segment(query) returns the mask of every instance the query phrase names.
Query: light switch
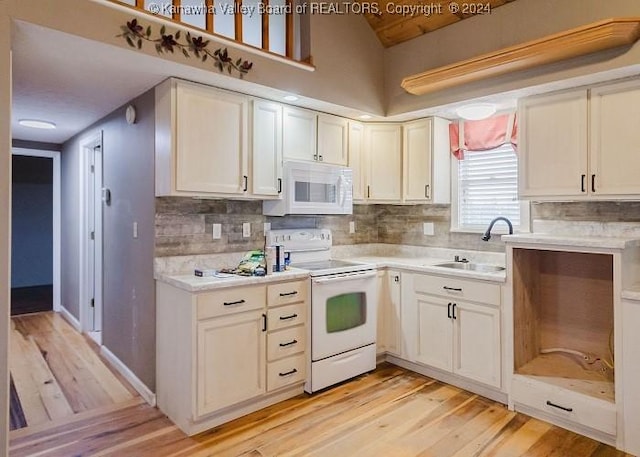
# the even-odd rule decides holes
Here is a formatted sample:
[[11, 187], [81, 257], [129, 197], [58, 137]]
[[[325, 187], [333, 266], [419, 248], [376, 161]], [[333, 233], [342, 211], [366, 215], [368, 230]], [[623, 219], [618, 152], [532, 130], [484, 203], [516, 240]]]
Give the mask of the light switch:
[[355, 221], [350, 221], [349, 224], [349, 232], [350, 234], [354, 234], [356, 230], [355, 227]]
[[423, 234], [427, 236], [432, 236], [435, 234], [434, 229], [434, 223], [432, 222], [426, 222], [424, 223], [423, 224]]
[[251, 236], [251, 227], [249, 222], [245, 222], [242, 226], [242, 236], [246, 238]]
[[215, 241], [216, 240], [221, 238], [221, 224], [217, 223], [213, 223], [215, 224], [212, 224], [212, 237]]
[[137, 222], [133, 222], [133, 238], [136, 239], [138, 238], [138, 224]]

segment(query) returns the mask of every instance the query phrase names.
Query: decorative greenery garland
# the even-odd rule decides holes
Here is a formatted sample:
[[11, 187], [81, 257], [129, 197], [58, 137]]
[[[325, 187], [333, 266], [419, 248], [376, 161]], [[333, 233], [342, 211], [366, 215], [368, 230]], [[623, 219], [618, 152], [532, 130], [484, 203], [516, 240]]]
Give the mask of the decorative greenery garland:
[[226, 48], [219, 48], [212, 52], [208, 48], [210, 41], [202, 38], [194, 36], [189, 32], [186, 33], [186, 43], [180, 43], [181, 33], [178, 29], [175, 34], [166, 34], [166, 27], [162, 25], [158, 38], [152, 38], [152, 26], [147, 26], [146, 31], [142, 25], [138, 24], [137, 19], [134, 19], [121, 27], [123, 32], [116, 37], [124, 37], [128, 44], [133, 48], [141, 49], [144, 41], [155, 43], [155, 48], [158, 54], [166, 52], [173, 53], [176, 48], [181, 50], [184, 56], [188, 58], [192, 55], [204, 62], [211, 58], [215, 66], [220, 72], [224, 72], [225, 68], [230, 75], [234, 69], [238, 72], [240, 79], [253, 68], [253, 62], [239, 58], [235, 61], [229, 56]]

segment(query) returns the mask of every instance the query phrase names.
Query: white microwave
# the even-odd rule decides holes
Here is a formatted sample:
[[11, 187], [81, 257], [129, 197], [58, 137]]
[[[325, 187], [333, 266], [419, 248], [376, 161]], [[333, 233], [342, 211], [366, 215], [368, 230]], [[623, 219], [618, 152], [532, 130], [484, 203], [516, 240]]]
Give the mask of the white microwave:
[[353, 201], [352, 178], [352, 170], [346, 167], [321, 163], [297, 161], [285, 161], [283, 168], [283, 197], [279, 200], [263, 201], [263, 214], [271, 216], [282, 216], [288, 214], [352, 214]]

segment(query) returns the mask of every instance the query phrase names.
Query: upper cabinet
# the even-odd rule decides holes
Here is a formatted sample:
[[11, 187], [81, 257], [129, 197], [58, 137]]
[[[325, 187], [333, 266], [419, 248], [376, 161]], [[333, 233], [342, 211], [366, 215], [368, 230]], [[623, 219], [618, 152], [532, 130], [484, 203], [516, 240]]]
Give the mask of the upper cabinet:
[[353, 200], [356, 202], [361, 202], [365, 200], [366, 196], [366, 178], [365, 165], [364, 126], [363, 124], [355, 121], [349, 121], [348, 144], [348, 166], [352, 168], [353, 176]]
[[366, 191], [365, 198], [373, 202], [400, 202], [402, 194], [402, 177], [401, 124], [367, 124], [364, 129], [364, 140], [366, 155], [365, 164], [366, 176]]
[[519, 104], [520, 133], [519, 152], [520, 196], [527, 198], [538, 198], [542, 200], [551, 200], [560, 198], [581, 199], [637, 199], [640, 194], [640, 182], [637, 178], [637, 172], [640, 167], [640, 158], [637, 153], [640, 131], [636, 126], [640, 113], [640, 81], [633, 80], [524, 99]]
[[448, 129], [449, 121], [439, 118], [429, 118], [403, 124], [403, 201], [409, 203], [450, 203], [450, 153]]
[[283, 109], [281, 104], [262, 100], [253, 100], [252, 149], [252, 189], [254, 195], [271, 196], [278, 196], [282, 191], [283, 174], [282, 176], [283, 146]]
[[317, 160], [317, 115], [315, 112], [303, 109], [286, 106], [283, 109], [283, 154], [285, 159], [300, 160]]
[[341, 117], [324, 114], [319, 114], [317, 120], [317, 160], [322, 162], [346, 166], [348, 161], [348, 134], [349, 124], [347, 119]]

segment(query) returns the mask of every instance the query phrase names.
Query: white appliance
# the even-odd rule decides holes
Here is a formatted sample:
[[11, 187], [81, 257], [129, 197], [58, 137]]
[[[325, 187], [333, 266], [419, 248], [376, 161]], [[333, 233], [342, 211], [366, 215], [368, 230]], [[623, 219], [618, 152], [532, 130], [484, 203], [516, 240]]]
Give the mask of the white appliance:
[[312, 393], [376, 368], [376, 359], [377, 273], [373, 265], [336, 260], [331, 259], [332, 234], [330, 230], [308, 229], [310, 230], [283, 230], [271, 231], [268, 236], [267, 244], [283, 244], [285, 250], [290, 252], [292, 266], [309, 270], [311, 276], [310, 327], [310, 358], [308, 362], [308, 377], [304, 388], [307, 392]]
[[286, 214], [352, 214], [353, 201], [352, 178], [352, 169], [345, 167], [321, 163], [297, 161], [285, 161], [283, 167], [283, 197], [279, 200], [263, 201], [263, 214], [271, 216], [282, 216]]

